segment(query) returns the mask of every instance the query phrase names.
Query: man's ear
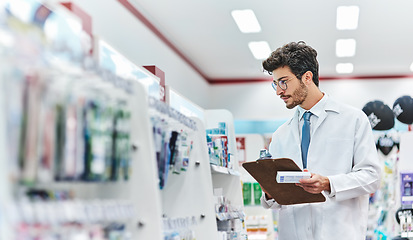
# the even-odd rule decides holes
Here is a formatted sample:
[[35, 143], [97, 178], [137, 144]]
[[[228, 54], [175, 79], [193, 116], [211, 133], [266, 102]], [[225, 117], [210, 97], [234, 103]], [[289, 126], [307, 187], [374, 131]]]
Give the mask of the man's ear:
[[310, 71], [308, 71], [304, 73], [302, 77], [303, 82], [307, 85], [311, 83], [312, 81], [313, 83], [313, 73]]

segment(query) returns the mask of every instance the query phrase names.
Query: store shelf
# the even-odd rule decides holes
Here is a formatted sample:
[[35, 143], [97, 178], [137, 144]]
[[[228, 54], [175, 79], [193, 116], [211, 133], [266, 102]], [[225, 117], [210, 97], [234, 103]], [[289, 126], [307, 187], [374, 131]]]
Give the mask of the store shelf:
[[232, 211], [234, 212], [230, 212], [216, 213], [216, 218], [221, 221], [244, 218], [245, 217], [245, 213], [242, 211]]
[[211, 166], [211, 173], [232, 175], [235, 176], [240, 176], [240, 173], [237, 171], [233, 169], [228, 169], [228, 168], [215, 165], [211, 165], [213, 164], [209, 165]]
[[268, 238], [267, 234], [248, 234], [248, 239], [251, 240], [266, 240]]

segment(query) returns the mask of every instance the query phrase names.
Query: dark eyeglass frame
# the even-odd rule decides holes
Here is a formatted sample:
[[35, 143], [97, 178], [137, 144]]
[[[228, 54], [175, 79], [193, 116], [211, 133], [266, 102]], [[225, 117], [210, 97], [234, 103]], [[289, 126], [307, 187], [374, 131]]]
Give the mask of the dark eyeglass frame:
[[277, 86], [283, 90], [286, 90], [288, 86], [287, 87], [287, 82], [291, 80], [291, 79], [295, 77], [291, 77], [291, 78], [284, 80], [279, 80], [278, 82], [274, 81], [272, 83], [272, 87], [276, 92], [277, 90]]

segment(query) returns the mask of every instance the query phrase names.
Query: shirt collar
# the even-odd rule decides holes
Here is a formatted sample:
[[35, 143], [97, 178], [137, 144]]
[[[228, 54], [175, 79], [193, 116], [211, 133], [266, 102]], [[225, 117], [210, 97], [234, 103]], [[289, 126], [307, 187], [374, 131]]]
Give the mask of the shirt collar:
[[310, 110], [306, 110], [304, 109], [300, 106], [298, 106], [298, 112], [299, 120], [301, 120], [303, 116], [306, 111], [309, 111], [314, 115], [318, 117], [320, 116], [320, 115], [324, 110], [326, 103], [328, 99], [328, 95], [325, 93], [323, 93], [324, 95], [321, 100], [317, 102]]

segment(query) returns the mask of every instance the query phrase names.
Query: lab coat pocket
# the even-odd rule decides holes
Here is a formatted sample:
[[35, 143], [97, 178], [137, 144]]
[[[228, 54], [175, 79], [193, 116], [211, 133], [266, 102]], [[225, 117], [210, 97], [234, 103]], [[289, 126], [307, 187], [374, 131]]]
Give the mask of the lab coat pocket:
[[334, 138], [330, 138], [326, 140], [325, 150], [323, 152], [324, 156], [319, 159], [325, 159], [325, 164], [323, 164], [325, 169], [324, 174], [332, 175], [337, 174], [347, 173], [351, 171], [353, 159], [353, 140], [351, 139]]

